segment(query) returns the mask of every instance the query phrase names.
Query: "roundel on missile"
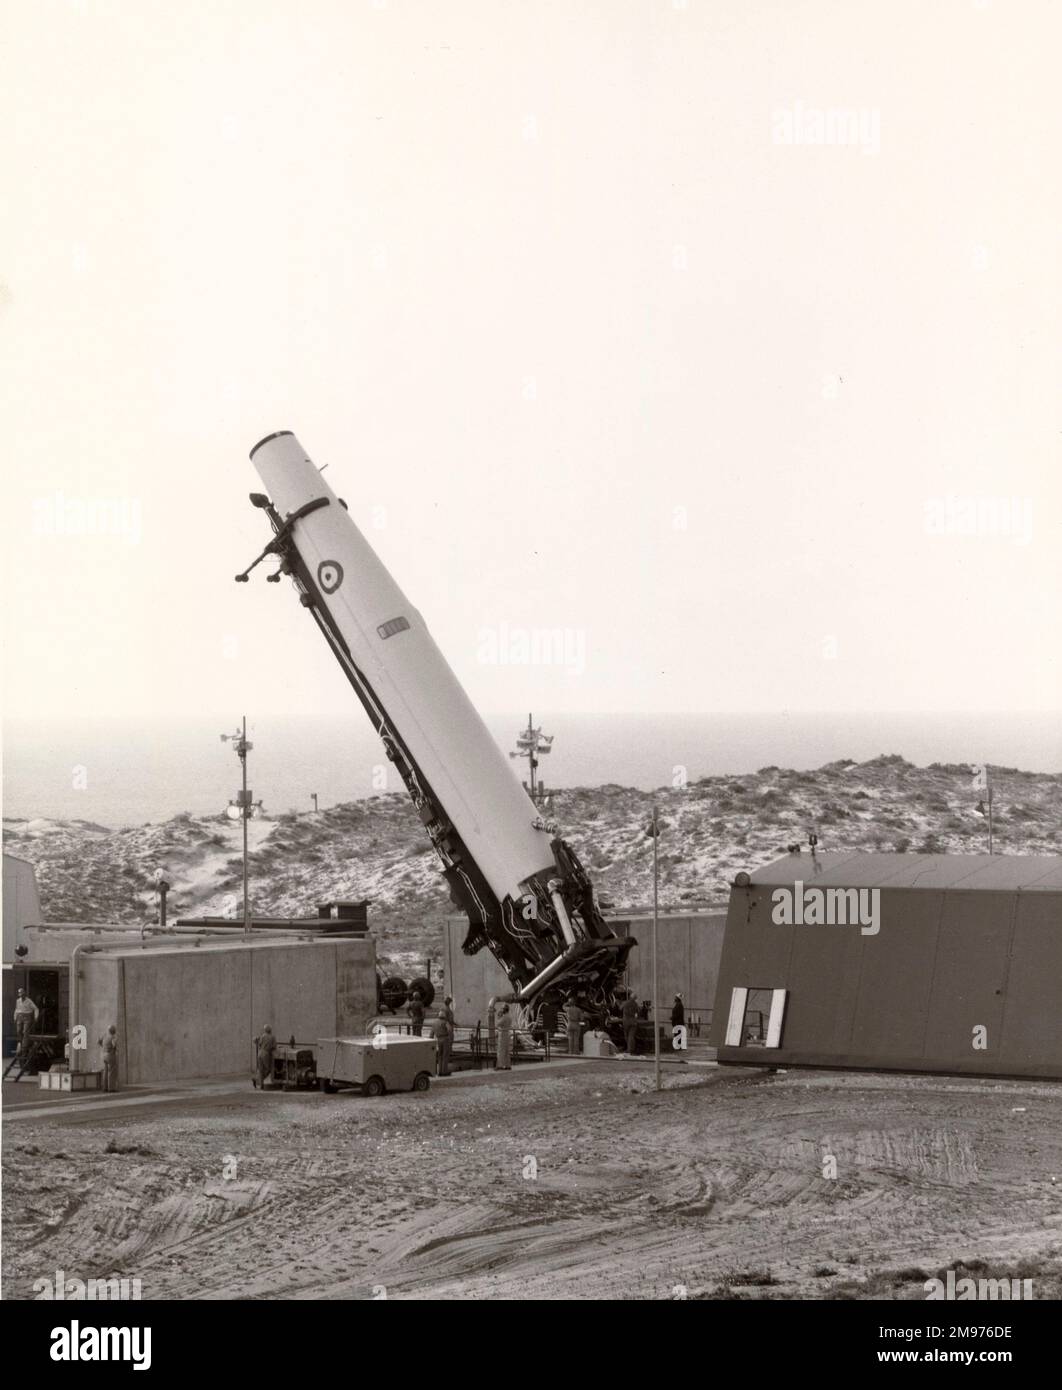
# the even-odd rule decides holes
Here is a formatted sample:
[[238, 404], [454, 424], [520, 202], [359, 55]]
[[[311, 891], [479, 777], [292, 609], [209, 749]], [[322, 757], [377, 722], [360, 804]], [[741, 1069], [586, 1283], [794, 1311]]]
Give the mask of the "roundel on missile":
[[332, 594], [337, 590], [343, 581], [344, 573], [342, 565], [336, 561], [324, 560], [319, 564], [317, 572], [318, 581], [322, 590], [327, 594]]

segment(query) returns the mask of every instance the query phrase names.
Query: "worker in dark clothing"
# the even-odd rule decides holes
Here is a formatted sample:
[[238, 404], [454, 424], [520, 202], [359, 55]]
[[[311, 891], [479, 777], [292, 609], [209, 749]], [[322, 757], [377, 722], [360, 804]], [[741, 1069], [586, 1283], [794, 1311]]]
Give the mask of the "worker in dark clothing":
[[497, 1051], [496, 1070], [511, 1070], [512, 1017], [507, 1003], [502, 1003], [498, 1009], [496, 1017], [497, 1039]]
[[103, 1090], [109, 1092], [117, 1092], [119, 1088], [118, 1081], [118, 1063], [117, 1030], [115, 1025], [110, 1025], [106, 1034], [98, 1041], [102, 1050], [103, 1068]]
[[257, 1051], [257, 1075], [254, 1079], [255, 1088], [265, 1089], [267, 1081], [271, 1081], [273, 1074], [274, 1053], [276, 1046], [276, 1041], [270, 1025], [266, 1025], [260, 1035], [255, 1039]]
[[411, 1022], [411, 1032], [413, 1036], [422, 1036], [422, 1032], [425, 1013], [424, 1006], [419, 991], [413, 994], [407, 1009]]
[[622, 1005], [621, 1014], [622, 1023], [625, 1039], [626, 1052], [630, 1055], [634, 1055], [636, 1051], [636, 1039], [638, 1015], [638, 1004], [633, 995], [629, 995]]
[[566, 1007], [567, 1023], [568, 1051], [570, 1055], [581, 1055], [582, 1049], [582, 1029], [585, 1017], [583, 1011], [573, 997], [569, 1001]]
[[676, 994], [671, 1012], [671, 1021], [672, 1027], [685, 1025], [685, 1013], [683, 1000], [681, 994]]
[[557, 1030], [558, 1020], [558, 1006], [554, 1000], [550, 1000], [542, 1005], [539, 1016], [540, 1025], [543, 1033], [543, 1044], [547, 1054], [549, 1056], [553, 1037]]

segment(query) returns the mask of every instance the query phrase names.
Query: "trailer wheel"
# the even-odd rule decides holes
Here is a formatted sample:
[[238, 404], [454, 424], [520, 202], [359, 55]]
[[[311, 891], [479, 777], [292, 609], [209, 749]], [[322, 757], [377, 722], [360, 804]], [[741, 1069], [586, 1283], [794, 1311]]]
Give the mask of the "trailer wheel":
[[426, 1072], [419, 1072], [416, 1076], [413, 1082], [412, 1090], [420, 1092], [425, 1092], [429, 1090], [430, 1084], [430, 1075]]
[[408, 988], [405, 980], [400, 977], [387, 977], [379, 987], [379, 996], [385, 1006], [393, 1012], [397, 1012], [406, 1002], [408, 997]]
[[372, 1097], [378, 1097], [384, 1094], [385, 1086], [382, 1078], [378, 1075], [374, 1075], [365, 1082], [363, 1087], [365, 1095]]

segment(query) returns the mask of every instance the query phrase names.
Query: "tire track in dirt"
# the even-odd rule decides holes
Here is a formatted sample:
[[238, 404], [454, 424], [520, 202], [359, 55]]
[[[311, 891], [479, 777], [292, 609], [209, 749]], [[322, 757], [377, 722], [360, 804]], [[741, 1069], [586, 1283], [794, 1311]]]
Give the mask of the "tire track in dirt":
[[[437, 1088], [428, 1103], [401, 1096], [332, 1106], [313, 1097], [240, 1099], [205, 1113], [140, 1114], [104, 1125], [21, 1129], [5, 1148], [5, 1273], [8, 1297], [26, 1296], [32, 1277], [61, 1268], [89, 1277], [121, 1272], [142, 1278], [146, 1298], [374, 1298], [507, 1298], [668, 1297], [675, 1286], [713, 1287], [731, 1277], [752, 1295], [820, 1296], [829, 1286], [814, 1271], [828, 1267], [848, 1281], [888, 1264], [935, 1267], [961, 1256], [1048, 1252], [1062, 1243], [1062, 1184], [1062, 1132], [1062, 1092], [1047, 1088], [889, 1078], [757, 1077], [714, 1073], [653, 1094], [643, 1073], [587, 1071], [502, 1085]], [[144, 1160], [102, 1151], [115, 1132], [133, 1131], [160, 1156]], [[237, 1155], [239, 1179], [222, 1179], [222, 1160]], [[823, 1153], [837, 1158], [838, 1179], [823, 1177]], [[768, 1290], [754, 1282], [766, 1270], [778, 1282]], [[537, 1178], [523, 1176], [528, 1156], [537, 1162]]]

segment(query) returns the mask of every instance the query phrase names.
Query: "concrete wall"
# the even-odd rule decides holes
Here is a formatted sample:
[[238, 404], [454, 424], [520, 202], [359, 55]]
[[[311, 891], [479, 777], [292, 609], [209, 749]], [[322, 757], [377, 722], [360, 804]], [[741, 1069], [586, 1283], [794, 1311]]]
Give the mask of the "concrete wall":
[[[733, 889], [727, 921], [711, 1038], [721, 1061], [971, 1074], [1062, 1077], [1062, 893], [1051, 890], [1014, 891], [952, 888], [881, 888], [881, 931], [864, 936], [857, 925], [789, 926], [773, 923], [769, 889]], [[723, 1040], [734, 987], [788, 990], [780, 1048], [726, 1046]], [[974, 1029], [984, 1029], [985, 1047], [974, 1048]]]
[[3, 961], [8, 964], [15, 960], [15, 947], [25, 944], [24, 926], [28, 923], [41, 921], [41, 906], [33, 864], [11, 855], [3, 854], [2, 908], [3, 912]]
[[[688, 1016], [693, 1011], [707, 1024], [714, 1004], [726, 919], [725, 912], [666, 915], [659, 918], [657, 948], [659, 1000], [668, 1018], [674, 993], [682, 993]], [[626, 930], [639, 942], [628, 959], [627, 983], [639, 1000], [652, 998], [652, 917], [639, 917], [615, 920], [614, 925], [619, 928], [622, 920], [630, 922]]]
[[[682, 992], [687, 1011], [699, 1011], [706, 1024], [715, 996], [726, 918], [724, 913], [691, 913], [660, 916], [658, 946], [659, 997], [665, 1016], [669, 1018], [671, 1001], [676, 992]], [[446, 921], [444, 949], [446, 992], [453, 995], [457, 1023], [472, 1025], [485, 1019], [488, 998], [512, 992], [508, 979], [487, 947], [470, 958], [460, 950], [469, 926], [465, 917], [451, 917]], [[638, 939], [628, 959], [627, 984], [639, 999], [652, 997], [651, 916], [618, 917], [609, 919], [616, 928]]]
[[281, 1042], [293, 1034], [298, 1042], [314, 1042], [319, 1037], [363, 1032], [375, 1011], [375, 942], [371, 938], [214, 945], [125, 951], [120, 948], [82, 955], [78, 1020], [88, 1028], [88, 1067], [99, 1066], [98, 1039], [112, 1022], [118, 1026], [122, 1082], [134, 1083], [251, 1073], [254, 1055], [253, 1039], [268, 1022]]
[[26, 960], [54, 963], [68, 961], [75, 946], [86, 944], [105, 947], [126, 945], [138, 948], [141, 943], [152, 944], [168, 943], [181, 944], [182, 938], [173, 934], [158, 937], [150, 935], [143, 937], [139, 929], [104, 923], [66, 923], [60, 924], [37, 924], [26, 927], [25, 942], [27, 949]]
[[485, 1023], [487, 1003], [490, 997], [499, 997], [512, 993], [512, 985], [489, 949], [485, 947], [473, 956], [464, 955], [461, 947], [468, 931], [468, 922], [466, 917], [451, 917], [445, 923], [444, 958], [445, 983], [443, 989], [436, 991], [436, 1004], [441, 1004], [443, 995], [452, 994], [454, 1001], [454, 1012], [457, 1025], [474, 1027], [477, 1022]]

